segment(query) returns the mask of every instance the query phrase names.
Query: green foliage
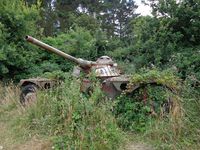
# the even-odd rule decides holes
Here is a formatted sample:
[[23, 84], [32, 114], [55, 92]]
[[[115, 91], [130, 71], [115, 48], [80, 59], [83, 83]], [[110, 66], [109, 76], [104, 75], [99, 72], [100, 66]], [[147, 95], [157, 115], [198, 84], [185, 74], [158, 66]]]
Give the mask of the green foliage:
[[[96, 58], [96, 49], [95, 45], [96, 41], [94, 37], [91, 35], [90, 31], [86, 30], [83, 28], [79, 27], [75, 27], [75, 29], [71, 29], [68, 33], [62, 33], [55, 37], [48, 37], [40, 40], [60, 50], [77, 58], [81, 58], [89, 60]], [[61, 57], [49, 52], [45, 52], [45, 50], [42, 50], [36, 47], [35, 48], [38, 52], [38, 54], [36, 58], [37, 64], [32, 64], [30, 68], [26, 72], [31, 75], [28, 75], [33, 77], [38, 76], [43, 76], [44, 73], [57, 72], [67, 72], [71, 70], [75, 64], [69, 60], [64, 59]]]
[[[128, 131], [132, 131], [135, 140], [144, 141], [148, 141], [152, 143], [156, 149], [164, 149], [168, 150], [175, 149], [200, 149], [199, 140], [200, 135], [198, 131], [199, 129], [199, 100], [200, 96], [198, 87], [191, 87], [194, 83], [194, 78], [189, 78], [179, 86], [177, 77], [173, 75], [173, 73], [169, 71], [164, 71], [160, 72], [156, 70], [146, 71], [142, 70], [139, 74], [133, 75], [130, 88], [136, 86], [137, 83], [142, 84], [147, 83], [151, 80], [155, 80], [156, 82], [160, 83], [165, 86], [155, 86], [149, 85], [134, 91], [132, 95], [121, 95], [117, 100], [115, 106], [114, 113], [117, 119], [118, 124], [124, 129]], [[165, 108], [163, 104], [171, 104], [167, 101], [170, 100], [172, 103], [169, 113]], [[166, 86], [175, 89], [182, 89], [177, 93], [171, 92]], [[153, 103], [154, 108], [151, 107]]]
[[175, 64], [177, 67], [177, 71], [178, 71], [180, 76], [184, 79], [185, 79], [190, 76], [195, 79], [193, 80], [198, 82], [200, 79], [200, 69], [199, 71], [200, 65], [200, 57], [199, 46], [197, 47], [187, 47], [183, 48], [183, 52], [177, 53], [173, 55], [171, 60], [170, 65]]
[[131, 81], [130, 79], [130, 84], [127, 86], [131, 86], [130, 87], [138, 84], [149, 83], [154, 83], [160, 84], [169, 88], [169, 89], [176, 90], [180, 89], [180, 79], [177, 78], [179, 77], [176, 77], [172, 71], [173, 70], [166, 70], [160, 71], [157, 69], [141, 69], [141, 71], [140, 72], [133, 75], [132, 76]]
[[[163, 71], [144, 69], [132, 77], [128, 88], [130, 89], [135, 86], [145, 84], [153, 81], [164, 86], [147, 86], [137, 89], [133, 94], [126, 96], [122, 95], [116, 101], [114, 113], [120, 126], [127, 130], [136, 131], [145, 138], [150, 139], [155, 143], [158, 149], [199, 149], [199, 111], [200, 55], [199, 50], [200, 30], [199, 26], [200, 6], [199, 0], [183, 0], [179, 1], [173, 0], [147, 0], [150, 4], [153, 10], [153, 17], [147, 16], [136, 17], [134, 13], [136, 6], [133, 0], [125, 1], [93, 1], [89, 0], [63, 1], [42, 1], [38, 4], [36, 0], [0, 0], [0, 80], [11, 79], [18, 80], [22, 78], [41, 76], [56, 79], [60, 78], [70, 80], [65, 73], [72, 69], [72, 63], [59, 57], [36, 48], [24, 41], [24, 36], [28, 34], [37, 37], [40, 35], [39, 39], [65, 52], [74, 56], [90, 60], [94, 60], [101, 55], [108, 55], [117, 60], [123, 69], [128, 73], [138, 72], [139, 68], [146, 67], [173, 68], [186, 85], [178, 86], [179, 80], [169, 71]], [[115, 120], [106, 109], [107, 106], [102, 104], [102, 95], [98, 87], [92, 95], [85, 96], [78, 92], [79, 85], [67, 81], [66, 85], [62, 86], [55, 92], [51, 91], [47, 94], [41, 93], [40, 98], [36, 105], [27, 110], [25, 117], [28, 125], [31, 129], [46, 135], [55, 136], [55, 149], [62, 149], [62, 146], [68, 145], [75, 149], [80, 146], [84, 149], [104, 149], [115, 149], [122, 133], [115, 124]], [[170, 97], [176, 105], [169, 115], [162, 115], [162, 106]], [[5, 106], [5, 112], [11, 111], [16, 108], [16, 104]], [[0, 90], [0, 98], [4, 99], [8, 93]], [[156, 105], [158, 109], [154, 109], [156, 116], [152, 115], [152, 102]], [[181, 99], [173, 94], [177, 92], [179, 95], [182, 88]], [[147, 98], [145, 98], [145, 93], [147, 93]], [[52, 37], [43, 37], [49, 35]], [[92, 86], [96, 87], [96, 83]]]
[[[42, 12], [42, 20], [40, 21], [40, 25], [44, 30], [44, 34], [47, 36], [51, 36], [56, 34], [59, 32], [65, 32], [69, 30], [72, 26], [75, 23], [82, 27], [91, 30], [89, 31], [94, 31], [101, 26], [102, 30], [109, 34], [106, 35], [110, 37], [112, 36], [119, 35], [124, 38], [126, 24], [131, 18], [137, 16], [134, 12], [137, 7], [135, 1], [131, 0], [127, 1], [115, 0], [116, 1], [86, 0], [64, 1], [60, 0], [56, 1], [47, 0], [41, 2]], [[38, 1], [35, 0], [25, 0], [29, 5], [34, 4]], [[119, 24], [115, 23], [119, 21]]]
[[18, 78], [17, 76], [30, 66], [29, 64], [34, 63], [36, 59], [33, 59], [35, 52], [31, 51], [31, 47], [24, 43], [24, 37], [28, 34], [35, 35], [40, 32], [36, 30], [36, 22], [38, 21], [39, 17], [39, 11], [36, 5], [29, 7], [25, 5], [24, 1], [13, 0], [12, 2], [6, 0], [2, 0], [0, 3], [0, 30], [1, 28], [0, 35], [0, 58], [1, 62], [0, 67], [1, 65], [0, 74], [0, 78]]
[[143, 16], [133, 19], [129, 22], [127, 30], [129, 31], [126, 38], [126, 43], [128, 40], [128, 46], [120, 48], [113, 51], [114, 57], [118, 57], [122, 54], [124, 56], [123, 60], [134, 63], [136, 68], [137, 69], [145, 66], [150, 66], [154, 65], [161, 68], [172, 67], [176, 68], [181, 78], [184, 79], [188, 76], [193, 76], [199, 80], [199, 55], [199, 36], [200, 32], [198, 27], [199, 25], [199, 21], [198, 17], [200, 13], [199, 10], [199, 0], [191, 1], [185, 0], [178, 2], [174, 0], [167, 1], [165, 0], [148, 0], [153, 10], [153, 17], [147, 16]]
[[155, 0], [159, 3], [156, 3], [155, 1], [151, 3], [154, 3], [153, 10], [154, 13], [153, 13], [156, 18], [160, 17], [161, 19], [166, 18], [168, 19], [169, 26], [173, 33], [174, 32], [179, 32], [183, 35], [181, 40], [183, 45], [199, 45], [198, 40], [199, 42], [199, 33], [200, 31], [198, 27], [200, 22], [198, 17], [200, 13], [200, 11], [199, 0], [195, 0], [191, 1], [187, 0], [183, 0], [179, 2], [177, 2], [174, 0], [170, 0], [166, 2], [166, 0]]
[[157, 120], [161, 118], [165, 118], [166, 119], [171, 117], [170, 114], [173, 114], [176, 107], [176, 111], [180, 111], [181, 108], [178, 107], [178, 103], [180, 103], [180, 99], [175, 91], [179, 88], [177, 77], [174, 76], [172, 72], [168, 71], [164, 71], [150, 70], [146, 71], [142, 70], [140, 73], [132, 75], [131, 80], [127, 87], [127, 92], [131, 92], [134, 88], [139, 86], [139, 88], [135, 90], [130, 94], [125, 93], [120, 96], [117, 100], [116, 105], [114, 109], [115, 111], [114, 113], [117, 118], [118, 122], [120, 126], [127, 130], [134, 131], [140, 131], [144, 132]]
[[167, 122], [164, 120], [159, 120], [150, 125], [148, 129], [146, 131], [142, 136], [144, 140], [148, 139], [152, 139], [150, 141], [155, 144], [157, 150], [158, 149], [164, 149], [168, 150], [173, 149], [200, 149], [199, 140], [200, 135], [198, 131], [199, 129], [199, 117], [196, 116], [198, 116], [200, 112], [199, 105], [199, 97], [200, 95], [198, 90], [193, 87], [191, 87], [191, 81], [187, 80], [182, 87], [181, 97], [182, 113], [176, 117], [171, 116], [173, 117]]
[[177, 51], [178, 47], [178, 42], [182, 36], [183, 35], [178, 32], [174, 33], [169, 29], [167, 28], [171, 28], [169, 26], [168, 19], [153, 18], [148, 16], [146, 17], [138, 17], [138, 18], [131, 21], [129, 27], [133, 30], [130, 36], [131, 37], [130, 42], [134, 43], [126, 50], [133, 56], [130, 60], [134, 62], [137, 66], [137, 68], [139, 68], [145, 66], [149, 66], [152, 64], [157, 66], [162, 67], [168, 63], [173, 53]]
[[[94, 31], [94, 33], [81, 27], [75, 26], [74, 29], [69, 30], [67, 33], [63, 33], [58, 35], [54, 37], [48, 37], [41, 40], [42, 41], [60, 50], [77, 58], [81, 58], [83, 59], [95, 61], [98, 57], [105, 55], [110, 51], [120, 46], [122, 46], [122, 42], [118, 39], [110, 39], [110, 40], [106, 37], [105, 33], [99, 30]], [[45, 73], [48, 72], [57, 72], [55, 71], [67, 72], [71, 70], [75, 64], [69, 60], [64, 59], [60, 56], [58, 56], [52, 53], [46, 52], [42, 50], [38, 49], [40, 50], [37, 50], [39, 54], [36, 58], [37, 64], [32, 64], [30, 68], [27, 71], [28, 74], [33, 77], [36, 76], [40, 76]]]
[[79, 148], [84, 149], [117, 149], [123, 142], [124, 138], [124, 134], [118, 127], [115, 120], [107, 109], [107, 105], [99, 102], [99, 96], [101, 93], [98, 86], [94, 89], [94, 91], [91, 96], [87, 98], [83, 95], [82, 95], [78, 89], [80, 88], [78, 81], [70, 78], [68, 78], [65, 83], [61, 85], [58, 89], [44, 93], [39, 94], [39, 98], [35, 105], [31, 106], [26, 112], [26, 114], [22, 123], [25, 123], [29, 130], [44, 135], [51, 136], [54, 143], [54, 149], [75, 149]]
[[87, 29], [89, 31], [90, 31], [94, 33], [96, 31], [100, 29], [100, 26], [96, 19], [91, 16], [90, 16], [86, 14], [81, 14], [80, 16], [76, 18], [75, 23], [77, 25], [80, 27]]
[[90, 32], [82, 28], [81, 28], [78, 27], [73, 30], [70, 30], [67, 34], [63, 34], [59, 35], [55, 38], [50, 37], [46, 39], [47, 43], [49, 43], [62, 50], [67, 53], [77, 57], [87, 58], [89, 59], [93, 54], [95, 50], [95, 40], [92, 36]]
[[199, 4], [199, 0], [189, 1], [185, 0], [178, 2], [174, 0], [167, 1], [165, 0], [148, 0], [153, 10], [154, 17], [141, 17], [134, 20], [130, 23], [130, 29], [133, 29], [131, 34], [133, 45], [133, 50], [129, 53], [135, 56], [134, 61], [138, 67], [142, 66], [146, 66], [152, 64], [162, 67], [176, 66], [182, 78], [185, 79], [188, 75], [195, 74], [195, 78], [199, 79], [198, 66], [199, 62], [198, 57], [200, 56], [198, 51], [199, 47], [199, 37], [200, 31], [198, 27], [199, 25], [199, 21], [198, 17], [200, 13]]

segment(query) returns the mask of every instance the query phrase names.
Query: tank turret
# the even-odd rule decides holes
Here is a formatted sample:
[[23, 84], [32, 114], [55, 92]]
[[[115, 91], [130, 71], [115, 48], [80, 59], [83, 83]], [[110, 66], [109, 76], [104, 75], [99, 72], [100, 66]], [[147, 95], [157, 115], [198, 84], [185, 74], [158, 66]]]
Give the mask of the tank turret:
[[[110, 77], [120, 76], [120, 72], [117, 68], [117, 64], [113, 62], [113, 61], [110, 57], [106, 56], [102, 56], [95, 61], [90, 61], [79, 58], [76, 58], [57, 49], [36, 39], [30, 36], [26, 36], [25, 39], [29, 42], [42, 48], [46, 50], [56, 54], [64, 58], [73, 62], [79, 66], [81, 68], [77, 68], [79, 69], [86, 73], [88, 73], [92, 70], [94, 70], [96, 72], [96, 76], [99, 77], [104, 77], [102, 78]], [[76, 66], [75, 74], [78, 74], [79, 70], [78, 71]]]

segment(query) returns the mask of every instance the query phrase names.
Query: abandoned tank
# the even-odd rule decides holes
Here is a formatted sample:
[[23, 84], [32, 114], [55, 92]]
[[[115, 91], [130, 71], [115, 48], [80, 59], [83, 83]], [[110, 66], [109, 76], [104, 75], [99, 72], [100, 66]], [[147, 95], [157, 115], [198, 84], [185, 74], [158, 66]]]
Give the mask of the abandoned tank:
[[[155, 81], [149, 81], [145, 83], [139, 83], [134, 85], [130, 84], [129, 85], [131, 76], [122, 73], [118, 67], [117, 63], [112, 60], [109, 56], [103, 56], [99, 57], [96, 61], [91, 61], [85, 60], [81, 58], [76, 58], [57, 49], [34, 38], [30, 36], [26, 36], [25, 39], [29, 42], [43, 49], [53, 53], [66, 59], [72, 62], [76, 65], [73, 70], [73, 76], [80, 77], [82, 71], [83, 75], [84, 73], [84, 78], [82, 79], [81, 88], [81, 92], [88, 92], [90, 89], [91, 91], [92, 83], [89, 78], [89, 75], [92, 71], [99, 80], [101, 84], [101, 88], [102, 90], [108, 98], [113, 99], [120, 95], [124, 90], [126, 93], [131, 95], [136, 90], [141, 87], [144, 87], [144, 84], [146, 85], [153, 84], [151, 85], [160, 84]], [[21, 103], [26, 105], [26, 103], [34, 99], [35, 101], [36, 97], [36, 93], [38, 89], [47, 89], [53, 87], [57, 85], [57, 81], [52, 80], [43, 78], [36, 78], [32, 79], [24, 79], [20, 81], [21, 91]], [[162, 85], [160, 86], [165, 86], [166, 88], [166, 85]], [[128, 86], [128, 91], [127, 89]]]

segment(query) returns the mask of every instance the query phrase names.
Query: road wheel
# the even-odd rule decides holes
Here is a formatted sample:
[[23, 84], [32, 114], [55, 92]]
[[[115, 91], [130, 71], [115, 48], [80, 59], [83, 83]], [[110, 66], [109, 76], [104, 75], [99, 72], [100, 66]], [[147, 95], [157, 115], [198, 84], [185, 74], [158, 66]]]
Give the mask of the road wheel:
[[36, 95], [37, 90], [37, 86], [33, 84], [29, 84], [27, 85], [23, 87], [22, 86], [20, 97], [20, 103], [25, 106], [29, 105], [35, 101], [36, 101], [37, 97], [37, 93]]

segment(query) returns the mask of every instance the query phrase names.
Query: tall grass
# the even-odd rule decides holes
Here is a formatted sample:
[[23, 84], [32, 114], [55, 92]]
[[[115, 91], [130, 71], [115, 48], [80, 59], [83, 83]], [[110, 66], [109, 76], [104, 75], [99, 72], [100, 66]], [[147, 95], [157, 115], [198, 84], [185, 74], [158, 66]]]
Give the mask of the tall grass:
[[[200, 150], [200, 100], [200, 93], [198, 89], [191, 86], [191, 82], [187, 81], [181, 86], [181, 92], [177, 95], [173, 95], [173, 109], [168, 115], [153, 117], [145, 114], [150, 111], [148, 107], [141, 107], [141, 102], [137, 102], [138, 94], [130, 99], [126, 99], [127, 97], [120, 97], [117, 101], [113, 102], [105, 98], [99, 87], [98, 81], [94, 86], [93, 94], [87, 95], [80, 93], [80, 81], [72, 78], [67, 78], [65, 82], [58, 88], [43, 92], [38, 92], [38, 97], [37, 101], [28, 107], [22, 107], [19, 102], [19, 95], [20, 91], [18, 87], [12, 84], [7, 86], [1, 85], [0, 88], [0, 123], [4, 122], [9, 124], [9, 132], [1, 133], [0, 140], [4, 142], [4, 137], [8, 137], [11, 140], [6, 145], [11, 145], [15, 143], [11, 139], [19, 138], [25, 140], [36, 135], [52, 140], [53, 148], [58, 150], [63, 149], [99, 149], [123, 149], [123, 143], [125, 143], [127, 136], [122, 130], [126, 128], [126, 131], [133, 134], [133, 139], [150, 143], [154, 145], [156, 149], [176, 150], [189, 149]], [[157, 88], [153, 90], [151, 88], [150, 98], [155, 98], [160, 101], [167, 96], [171, 96], [167, 93], [163, 93], [163, 88]], [[121, 116], [114, 117], [112, 113], [118, 111]], [[113, 110], [118, 103], [118, 110]], [[134, 97], [135, 102], [131, 101]], [[163, 84], [166, 81], [162, 80]]]
[[[0, 83], [0, 107], [1, 105], [0, 110], [0, 115], [2, 115], [7, 112], [9, 112], [13, 109], [18, 107], [21, 108], [22, 108], [19, 101], [19, 95], [20, 91], [19, 87], [15, 85], [12, 83], [11, 83], [8, 85], [3, 85], [3, 83]], [[18, 109], [19, 112], [22, 110]]]
[[108, 105], [109, 101], [105, 102], [103, 95], [98, 85], [99, 84], [95, 85], [94, 91], [89, 97], [79, 92], [80, 86], [79, 81], [70, 78], [58, 88], [53, 90], [46, 93], [39, 93], [38, 96], [39, 97], [36, 103], [27, 109], [25, 116], [21, 120], [30, 131], [42, 135], [51, 136], [54, 144], [54, 149], [96, 149], [101, 150], [108, 149], [118, 149], [121, 145], [125, 139], [124, 133], [118, 127], [114, 117], [113, 117], [108, 109]]
[[[139, 83], [144, 83], [153, 80], [164, 85], [160, 87], [152, 86], [148, 86], [143, 89], [136, 91], [130, 96], [126, 96], [124, 95], [120, 96], [116, 103], [115, 115], [117, 119], [119, 125], [125, 130], [134, 134], [134, 140], [149, 142], [154, 145], [155, 148], [159, 150], [162, 149], [170, 150], [195, 149], [200, 149], [200, 124], [199, 126], [200, 118], [200, 93], [197, 88], [193, 87], [187, 80], [180, 84], [180, 80], [175, 76], [174, 76], [172, 72], [166, 71], [161, 72], [156, 70], [149, 71], [145, 70], [145, 72], [133, 75], [132, 82], [129, 86], [133, 86]], [[156, 115], [153, 115], [151, 108], [153, 104], [162, 110], [162, 107], [158, 106], [167, 100], [165, 99], [170, 99], [172, 102], [172, 106], [169, 113], [164, 113], [158, 109], [155, 109]], [[144, 106], [144, 92], [146, 97]], [[168, 89], [177, 90], [174, 92]]]
[[4, 149], [14, 149], [14, 147], [13, 146], [20, 143], [21, 142], [23, 142], [25, 138], [24, 137], [23, 135], [25, 132], [26, 131], [16, 124], [16, 118], [23, 115], [23, 111], [22, 107], [19, 102], [19, 95], [20, 91], [19, 87], [15, 85], [12, 83], [6, 85], [1, 83], [0, 84], [0, 128], [1, 126], [0, 133], [0, 144], [3, 148]]
[[182, 91], [179, 96], [177, 96], [173, 99], [174, 107], [170, 114], [169, 113], [167, 117], [159, 117], [155, 119], [151, 119], [147, 124], [145, 127], [144, 132], [140, 132], [136, 134], [138, 136], [137, 140], [147, 141], [154, 145], [155, 148], [159, 150], [187, 150], [189, 149], [196, 150], [200, 149], [200, 126], [199, 124], [200, 120], [199, 115], [200, 117], [200, 94], [198, 90], [186, 82], [182, 85], [181, 90]]

